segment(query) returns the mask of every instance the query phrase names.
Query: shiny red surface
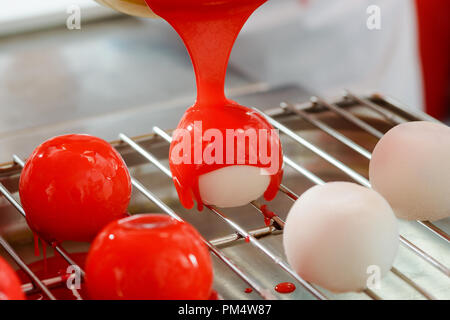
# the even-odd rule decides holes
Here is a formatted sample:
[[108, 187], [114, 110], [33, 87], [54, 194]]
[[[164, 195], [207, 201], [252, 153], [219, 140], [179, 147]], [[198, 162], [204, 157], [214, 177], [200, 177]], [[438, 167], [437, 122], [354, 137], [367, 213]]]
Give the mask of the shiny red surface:
[[24, 300], [25, 298], [21, 288], [21, 283], [17, 275], [13, 269], [7, 263], [7, 262], [0, 257], [0, 300]]
[[91, 246], [86, 263], [86, 283], [90, 299], [104, 299], [163, 300], [206, 300], [210, 298], [212, 291], [213, 272], [210, 255], [199, 234], [191, 225], [176, 220], [165, 215], [138, 215], [110, 223], [96, 238]]
[[26, 163], [21, 175], [19, 189], [20, 197], [29, 227], [48, 243], [70, 240], [77, 241], [90, 241], [105, 225], [114, 220], [125, 216], [127, 207], [131, 196], [131, 182], [128, 170], [120, 154], [104, 140], [86, 135], [67, 135], [53, 138], [37, 147]]
[[[272, 129], [271, 125], [262, 117], [251, 110], [227, 99], [224, 93], [226, 71], [230, 54], [235, 41], [248, 17], [267, 0], [224, 0], [220, 1], [206, 0], [145, 0], [153, 11], [170, 23], [182, 38], [188, 50], [192, 60], [197, 80], [197, 101], [185, 114], [178, 126], [179, 129], [187, 129], [196, 121], [203, 121], [203, 131], [213, 128], [219, 129], [223, 133], [228, 129], [243, 129], [268, 130]], [[171, 160], [170, 165], [173, 175], [174, 182], [181, 202], [185, 208], [192, 208], [194, 204], [193, 197], [196, 201], [200, 210], [204, 207], [198, 188], [198, 179], [200, 175], [234, 164], [205, 164], [197, 165], [184, 163], [176, 165]], [[282, 176], [282, 153], [278, 135], [270, 136], [269, 145], [276, 143], [279, 150], [280, 158], [278, 172], [271, 177], [271, 182], [264, 196], [268, 200], [272, 200], [276, 195]], [[180, 141], [179, 137], [175, 136], [169, 154]], [[245, 164], [264, 168], [260, 163], [254, 164], [248, 163], [248, 153]], [[207, 143], [202, 143], [202, 150], [206, 149]]]
[[278, 284], [275, 288], [275, 289], [277, 292], [285, 294], [290, 293], [296, 290], [296, 286], [293, 283], [289, 282], [285, 282]]

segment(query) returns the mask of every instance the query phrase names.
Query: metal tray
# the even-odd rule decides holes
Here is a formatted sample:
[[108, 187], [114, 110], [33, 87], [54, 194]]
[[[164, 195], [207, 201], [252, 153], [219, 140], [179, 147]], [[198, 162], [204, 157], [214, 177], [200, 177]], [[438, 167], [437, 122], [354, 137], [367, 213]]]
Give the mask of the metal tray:
[[[328, 102], [315, 96], [308, 102], [300, 104], [292, 100], [264, 111], [270, 122], [281, 132], [286, 167], [282, 188], [274, 201], [267, 203], [260, 199], [244, 207], [231, 209], [219, 209], [208, 206], [202, 213], [195, 210], [186, 211], [179, 203], [171, 181], [167, 158], [171, 132], [154, 126], [151, 133], [131, 138], [123, 133], [119, 135], [119, 139], [111, 142], [123, 156], [133, 177], [133, 196], [129, 209], [130, 213], [143, 213], [162, 212], [180, 217], [194, 225], [206, 239], [214, 257], [215, 278], [214, 287], [223, 299], [446, 299], [450, 299], [450, 257], [449, 242], [450, 218], [433, 223], [401, 221], [401, 247], [391, 273], [385, 277], [379, 290], [368, 290], [358, 293], [335, 294], [307, 283], [293, 272], [285, 260], [281, 240], [282, 229], [287, 212], [297, 197], [314, 184], [321, 184], [327, 181], [351, 181], [370, 187], [367, 177], [368, 165], [372, 150], [380, 137], [393, 126], [402, 122], [420, 120], [437, 121], [424, 114], [410, 111], [394, 100], [377, 94], [362, 97], [347, 92], [342, 96]], [[17, 185], [23, 159], [12, 155], [13, 161], [0, 166], [0, 190], [8, 202], [0, 200], [0, 244], [19, 267], [25, 268], [25, 264], [37, 259], [32, 254], [32, 235], [25, 222], [17, 194]], [[64, 243], [64, 248], [57, 246], [55, 254], [60, 254], [71, 264], [70, 252], [87, 250], [88, 244]], [[58, 279], [31, 279], [31, 283], [23, 285], [26, 291], [41, 290], [45, 294], [49, 284], [58, 285]], [[248, 106], [254, 100], [273, 101], [280, 91], [263, 90], [242, 98]], [[296, 284], [297, 290], [290, 294], [279, 294], [274, 289], [277, 283], [290, 281]], [[264, 203], [277, 214], [270, 226], [266, 226], [260, 208]], [[244, 293], [248, 286], [254, 289], [252, 293]]]

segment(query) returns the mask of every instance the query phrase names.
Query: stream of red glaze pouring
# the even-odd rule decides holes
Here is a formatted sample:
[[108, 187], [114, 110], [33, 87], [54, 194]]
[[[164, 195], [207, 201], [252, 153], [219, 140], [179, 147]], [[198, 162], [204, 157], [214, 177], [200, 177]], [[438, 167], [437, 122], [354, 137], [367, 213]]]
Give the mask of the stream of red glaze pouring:
[[[266, 119], [251, 109], [242, 106], [226, 98], [224, 91], [226, 72], [230, 54], [235, 41], [244, 24], [253, 12], [268, 0], [145, 0], [154, 12], [171, 24], [183, 40], [191, 57], [195, 71], [197, 86], [197, 101], [186, 113], [177, 128], [190, 128], [195, 121], [202, 121], [204, 130], [213, 128], [220, 130], [224, 138], [226, 129], [246, 129], [250, 128], [267, 130], [269, 133], [268, 144], [277, 143], [279, 152], [279, 165], [277, 173], [270, 175], [270, 183], [264, 195], [265, 199], [269, 201], [276, 196], [282, 176], [282, 153], [278, 135], [273, 136], [270, 131], [272, 127]], [[194, 205], [194, 197], [197, 202], [199, 211], [203, 209], [203, 202], [201, 198], [198, 184], [199, 176], [231, 165], [226, 163], [198, 164], [188, 164], [174, 165], [171, 160], [170, 165], [174, 181], [180, 200], [184, 207], [191, 209]], [[247, 147], [245, 164], [261, 168], [268, 168], [271, 164], [264, 164], [258, 159], [257, 163], [250, 163]], [[175, 133], [170, 152], [171, 156], [174, 147], [179, 141]], [[202, 153], [208, 144], [200, 141]], [[190, 134], [194, 137], [194, 130], [190, 129]], [[195, 140], [191, 145], [194, 152]]]

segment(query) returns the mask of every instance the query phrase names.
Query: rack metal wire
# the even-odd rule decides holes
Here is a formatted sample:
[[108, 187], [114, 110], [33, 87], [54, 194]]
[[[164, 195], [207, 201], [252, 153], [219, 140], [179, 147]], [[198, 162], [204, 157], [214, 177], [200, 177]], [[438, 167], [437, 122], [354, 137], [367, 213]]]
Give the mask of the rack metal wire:
[[[270, 123], [282, 133], [300, 145], [308, 149], [361, 185], [370, 187], [370, 182], [363, 176], [316, 145], [274, 118], [279, 116], [294, 115], [330, 136], [370, 161], [371, 154], [368, 150], [316, 117], [312, 111], [316, 111], [321, 108], [329, 110], [369, 134], [378, 139], [382, 137], [383, 133], [337, 103], [330, 103], [321, 98], [313, 97], [307, 109], [304, 105], [287, 103], [283, 102], [275, 111], [263, 113], [255, 108], [254, 110], [267, 118]], [[258, 239], [281, 233], [284, 227], [284, 222], [277, 214], [272, 218], [270, 225], [252, 230], [247, 230], [214, 206], [205, 205], [207, 209], [235, 232], [219, 238], [204, 241], [208, 248], [220, 261], [243, 281], [253, 288], [256, 293], [263, 299], [276, 299], [269, 289], [264, 286], [261, 281], [243, 270], [236, 261], [229, 258], [220, 247], [232, 244], [244, 239], [297, 281], [304, 289], [317, 299], [324, 300], [329, 299], [322, 291], [296, 274], [278, 253], [267, 247]], [[343, 97], [343, 101], [354, 103], [367, 108], [379, 115], [392, 125], [414, 120], [431, 120], [427, 116], [414, 114], [399, 107], [390, 99], [377, 95], [369, 97], [362, 97], [346, 91]], [[24, 292], [29, 293], [40, 291], [50, 299], [55, 299], [49, 288], [64, 284], [65, 277], [58, 277], [47, 279], [40, 279], [29, 269], [25, 263], [4, 238], [0, 236], [0, 244], [18, 265], [29, 277], [31, 282], [23, 285]], [[139, 143], [140, 138], [131, 138], [121, 132], [118, 145], [127, 144], [131, 149], [157, 168], [168, 178], [172, 177], [171, 172], [161, 160]], [[155, 194], [150, 187], [145, 185], [133, 177], [132, 184], [145, 198], [156, 205], [167, 214], [178, 220], [182, 220], [180, 216]], [[419, 257], [448, 277], [450, 277], [449, 268], [422, 249], [401, 235], [400, 242]], [[285, 164], [314, 184], [325, 184], [324, 180], [289, 157], [284, 156]], [[394, 266], [390, 271], [421, 295], [427, 299], [435, 299], [434, 295], [412, 280]], [[446, 243], [450, 242], [449, 234], [431, 222], [423, 221], [417, 222]], [[21, 215], [25, 216], [24, 210], [8, 189], [0, 181], [0, 192]], [[169, 133], [155, 126], [149, 140], [160, 140], [170, 143], [172, 139]], [[77, 265], [70, 255], [61, 245], [55, 245], [55, 251], [70, 265]], [[296, 201], [300, 196], [283, 184], [279, 190], [291, 201]], [[24, 161], [14, 154], [12, 168], [24, 167]], [[363, 292], [369, 297], [376, 300], [383, 299], [378, 294], [368, 289]], [[259, 213], [264, 212], [258, 201], [253, 201], [250, 205]], [[383, 105], [388, 105], [393, 108], [387, 108]], [[79, 267], [84, 277], [84, 271]]]

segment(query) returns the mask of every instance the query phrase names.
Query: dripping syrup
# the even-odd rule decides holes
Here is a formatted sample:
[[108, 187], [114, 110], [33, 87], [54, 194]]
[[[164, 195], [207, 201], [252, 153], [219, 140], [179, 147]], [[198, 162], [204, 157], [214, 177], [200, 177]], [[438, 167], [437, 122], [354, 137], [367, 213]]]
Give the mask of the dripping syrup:
[[33, 232], [34, 244], [34, 255], [38, 258], [41, 254], [39, 246], [39, 241], [42, 247], [43, 263], [44, 273], [47, 273], [47, 244], [42, 238], [41, 239], [37, 233]]
[[272, 219], [272, 218], [276, 216], [276, 214], [268, 209], [267, 205], [262, 205], [261, 207], [261, 211], [264, 216], [265, 225], [268, 226], [270, 226]]

